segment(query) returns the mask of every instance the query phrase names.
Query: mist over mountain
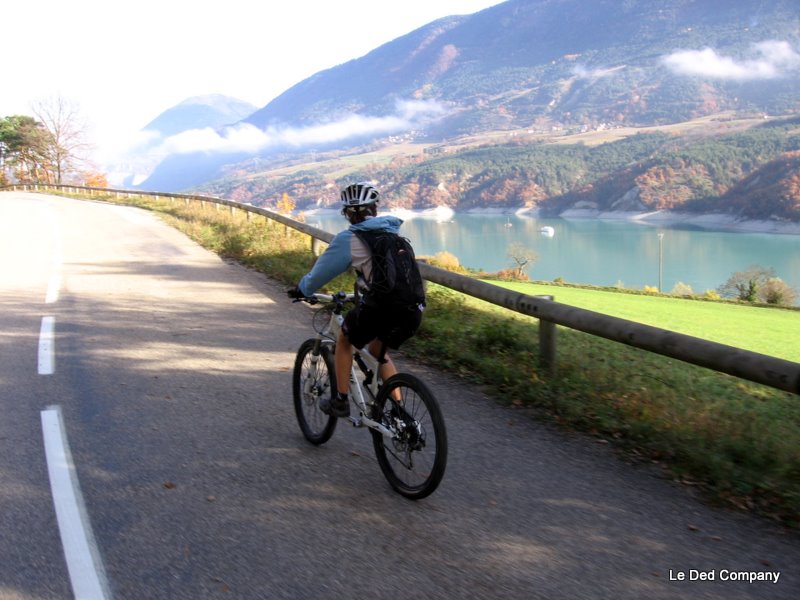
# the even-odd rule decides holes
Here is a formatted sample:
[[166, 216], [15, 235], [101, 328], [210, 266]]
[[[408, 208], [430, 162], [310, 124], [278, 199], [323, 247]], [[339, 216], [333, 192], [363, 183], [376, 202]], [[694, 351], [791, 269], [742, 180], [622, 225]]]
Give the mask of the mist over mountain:
[[364, 144], [385, 144], [398, 140], [431, 144], [489, 132], [573, 132], [670, 124], [722, 113], [784, 115], [800, 112], [800, 20], [796, 0], [511, 0], [474, 14], [441, 19], [385, 44], [362, 57], [311, 76], [232, 125], [213, 129], [184, 131], [163, 141], [162, 148], [167, 157], [141, 187], [166, 191], [188, 189], [238, 174], [251, 176], [290, 161], [301, 162], [310, 152], [349, 152]]
[[[188, 136], [195, 137], [201, 132], [213, 135], [224, 126], [236, 123], [256, 110], [255, 106], [242, 100], [219, 94], [212, 94], [188, 98], [177, 105], [166, 110], [142, 128], [139, 138], [122, 161], [109, 167], [109, 180], [114, 184], [133, 188], [151, 176], [158, 165], [170, 160], [173, 155], [165, 141], [190, 132]], [[199, 168], [200, 172], [205, 172], [195, 157], [192, 165], [185, 166], [191, 173]], [[204, 175], [196, 180], [201, 181], [207, 179]], [[174, 172], [181, 172], [173, 167], [168, 168]], [[177, 179], [173, 176], [173, 185]]]
[[166, 110], [145, 126], [142, 130], [156, 132], [162, 139], [190, 130], [208, 128], [218, 128], [236, 123], [256, 111], [257, 107], [245, 101], [219, 94], [206, 95], [188, 98], [177, 105]]

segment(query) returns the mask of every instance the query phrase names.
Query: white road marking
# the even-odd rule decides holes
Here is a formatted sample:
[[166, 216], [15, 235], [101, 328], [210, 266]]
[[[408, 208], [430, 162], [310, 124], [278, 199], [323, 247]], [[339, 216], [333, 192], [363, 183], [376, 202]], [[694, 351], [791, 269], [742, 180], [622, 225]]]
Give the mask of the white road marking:
[[51, 316], [46, 316], [42, 318], [40, 331], [38, 353], [38, 373], [41, 375], [52, 375], [55, 371], [54, 335], [55, 325], [55, 317]]
[[111, 598], [104, 570], [82, 497], [74, 465], [67, 441], [60, 408], [56, 406], [52, 406], [41, 412], [41, 418], [45, 450], [52, 494], [63, 547], [74, 596], [79, 600], [103, 600]]

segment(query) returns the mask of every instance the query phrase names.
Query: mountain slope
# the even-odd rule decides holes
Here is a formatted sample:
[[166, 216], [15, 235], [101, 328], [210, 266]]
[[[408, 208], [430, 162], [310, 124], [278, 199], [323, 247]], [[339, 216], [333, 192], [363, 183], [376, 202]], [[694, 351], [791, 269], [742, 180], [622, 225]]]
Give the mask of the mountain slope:
[[549, 197], [537, 205], [548, 213], [557, 215], [574, 208], [604, 212], [617, 211], [642, 212], [660, 210], [672, 210], [700, 213], [726, 213], [742, 218], [800, 221], [800, 131], [797, 127], [799, 120], [795, 118], [763, 124], [735, 134], [703, 137], [665, 136], [651, 152], [640, 152], [637, 160], [582, 185], [575, 185], [566, 193]]
[[501, 145], [482, 146], [425, 155], [396, 155], [390, 163], [383, 160], [381, 152], [319, 160], [312, 164], [265, 172], [259, 176], [243, 172], [203, 186], [203, 192], [270, 207], [284, 193], [288, 193], [302, 210], [337, 205], [337, 190], [351, 180], [372, 179], [381, 189], [386, 207], [425, 210], [443, 205], [458, 210], [493, 208], [506, 210], [537, 209], [544, 215], [557, 216], [581, 208], [585, 217], [596, 213], [668, 210], [699, 213], [726, 213], [740, 218], [800, 221], [800, 118], [734, 120], [725, 116], [690, 124], [626, 136], [614, 141], [605, 141], [605, 132], [576, 136], [571, 144], [563, 138], [552, 138], [553, 143], [520, 140]]
[[[390, 135], [404, 134], [406, 139], [434, 141], [498, 130], [524, 130], [541, 133], [674, 123], [727, 111], [784, 114], [800, 110], [800, 22], [796, 0], [511, 0], [472, 15], [444, 18], [396, 39], [355, 60], [311, 76], [234, 126], [219, 130], [223, 152], [196, 147], [196, 153], [171, 156], [143, 186], [167, 191], [192, 187], [221, 177], [230, 170], [253, 172], [267, 168], [276, 156], [300, 158], [307, 151], [354, 149], [355, 145], [388, 140]], [[250, 148], [236, 148], [232, 141], [247, 127]], [[235, 166], [237, 162], [254, 157], [259, 160]]]
[[219, 94], [208, 95], [188, 98], [177, 105], [166, 110], [145, 126], [143, 130], [156, 132], [165, 138], [189, 130], [207, 128], [217, 128], [235, 123], [245, 118], [257, 110], [256, 106], [244, 101]]
[[[111, 177], [117, 184], [127, 187], [138, 187], [167, 191], [191, 187], [208, 180], [218, 166], [219, 158], [201, 155], [172, 154], [161, 147], [165, 141], [186, 132], [207, 129], [218, 130], [241, 120], [254, 112], [256, 107], [245, 101], [219, 94], [213, 94], [188, 98], [161, 113], [141, 130], [144, 141], [125, 159], [124, 163], [110, 168], [123, 174]], [[242, 154], [239, 158], [247, 158]]]
[[748, 78], [745, 72], [736, 77], [698, 78], [677, 74], [663, 58], [678, 50], [713, 48], [718, 64], [731, 57], [753, 65], [764, 58], [752, 45], [775, 39], [797, 44], [798, 28], [797, 3], [791, 0], [596, 0], [512, 0], [472, 15], [440, 20], [385, 45], [359, 59], [312, 76], [246, 119], [260, 128], [272, 124], [317, 122], [354, 112], [369, 115], [387, 114], [399, 97], [445, 102], [453, 112], [438, 132], [448, 136], [501, 127], [526, 127], [539, 116], [570, 123], [610, 120], [640, 125], [687, 119], [727, 109], [753, 109], [776, 113], [798, 106], [796, 77]]
[[743, 218], [785, 220], [800, 221], [800, 151], [786, 153], [760, 167], [738, 183], [716, 201], [712, 201], [707, 209], [722, 212], [731, 212]]

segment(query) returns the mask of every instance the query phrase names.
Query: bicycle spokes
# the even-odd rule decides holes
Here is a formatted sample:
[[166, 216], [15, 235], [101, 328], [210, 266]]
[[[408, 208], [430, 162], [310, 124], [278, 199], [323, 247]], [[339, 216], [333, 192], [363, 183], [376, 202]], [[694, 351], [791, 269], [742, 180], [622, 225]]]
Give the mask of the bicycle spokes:
[[392, 433], [391, 437], [385, 437], [373, 432], [373, 440], [379, 464], [392, 487], [405, 496], [414, 499], [423, 498], [434, 491], [442, 478], [446, 464], [447, 446], [444, 422], [435, 399], [426, 386], [414, 376], [407, 374], [397, 374], [385, 382], [377, 400], [383, 425]]
[[327, 372], [322, 372], [316, 365], [303, 382], [304, 398], [307, 403], [314, 403], [330, 391], [330, 381], [327, 376]]
[[297, 354], [293, 377], [293, 388], [295, 412], [302, 432], [308, 441], [314, 444], [322, 444], [330, 438], [336, 425], [336, 418], [323, 413], [319, 407], [319, 400], [329, 395], [335, 387], [335, 374], [332, 353], [327, 346], [320, 347], [316, 340], [311, 339], [303, 344]]
[[393, 400], [389, 400], [390, 408], [388, 412], [389, 419], [387, 425], [395, 434], [392, 441], [396, 450], [410, 451], [421, 450], [425, 445], [425, 434], [423, 425], [404, 409], [402, 405]]

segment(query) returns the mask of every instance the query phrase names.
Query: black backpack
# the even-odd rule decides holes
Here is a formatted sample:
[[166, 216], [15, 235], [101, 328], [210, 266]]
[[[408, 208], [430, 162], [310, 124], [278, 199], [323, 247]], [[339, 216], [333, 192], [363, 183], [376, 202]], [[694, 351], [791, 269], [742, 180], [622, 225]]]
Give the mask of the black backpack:
[[423, 281], [419, 271], [414, 252], [409, 240], [397, 234], [379, 230], [353, 232], [370, 248], [372, 255], [372, 265], [368, 291], [365, 295], [365, 302], [383, 308], [417, 310], [426, 303]]

